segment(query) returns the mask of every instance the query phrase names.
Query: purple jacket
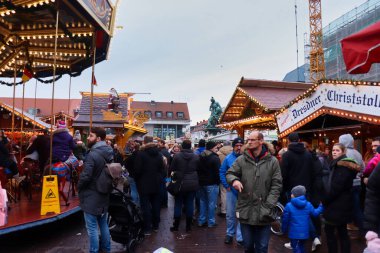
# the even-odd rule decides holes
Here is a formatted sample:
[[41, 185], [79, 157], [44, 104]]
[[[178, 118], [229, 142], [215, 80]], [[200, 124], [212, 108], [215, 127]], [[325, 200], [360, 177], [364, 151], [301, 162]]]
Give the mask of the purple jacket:
[[64, 162], [68, 159], [71, 154], [73, 150], [75, 145], [74, 144], [73, 137], [69, 134], [68, 129], [64, 128], [65, 129], [58, 129], [54, 131], [53, 138], [53, 152], [52, 150], [53, 156], [53, 161], [59, 161]]

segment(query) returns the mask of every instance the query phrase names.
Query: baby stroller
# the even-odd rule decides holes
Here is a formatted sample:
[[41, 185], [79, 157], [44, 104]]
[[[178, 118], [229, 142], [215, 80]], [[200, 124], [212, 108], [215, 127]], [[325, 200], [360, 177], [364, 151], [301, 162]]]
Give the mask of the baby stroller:
[[127, 194], [120, 190], [115, 188], [110, 197], [110, 203], [108, 211], [109, 213], [109, 228], [112, 240], [118, 243], [120, 243], [126, 246], [126, 252], [133, 253], [135, 248], [138, 243], [142, 242], [144, 238], [143, 227], [143, 221], [141, 212], [138, 206], [132, 202], [131, 197]]

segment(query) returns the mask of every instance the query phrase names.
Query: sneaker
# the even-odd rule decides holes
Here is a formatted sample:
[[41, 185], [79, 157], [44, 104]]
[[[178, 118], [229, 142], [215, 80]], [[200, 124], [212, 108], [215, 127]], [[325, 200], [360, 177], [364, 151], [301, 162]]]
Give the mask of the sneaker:
[[237, 241], [237, 245], [241, 247], [244, 247], [244, 241]]
[[289, 242], [290, 243], [286, 243], [285, 242], [284, 247], [288, 249], [292, 249], [291, 243]]
[[226, 244], [232, 244], [233, 240], [233, 237], [228, 235], [226, 235], [224, 242]]
[[312, 249], [310, 250], [314, 251], [318, 248], [317, 247], [321, 245], [321, 242], [319, 238], [317, 237], [316, 237], [313, 242], [312, 245]]
[[217, 227], [218, 224], [216, 223], [212, 224], [209, 224], [208, 227], [211, 228]]
[[197, 226], [200, 227], [204, 227], [208, 224], [205, 223], [201, 224], [202, 223], [198, 223]]

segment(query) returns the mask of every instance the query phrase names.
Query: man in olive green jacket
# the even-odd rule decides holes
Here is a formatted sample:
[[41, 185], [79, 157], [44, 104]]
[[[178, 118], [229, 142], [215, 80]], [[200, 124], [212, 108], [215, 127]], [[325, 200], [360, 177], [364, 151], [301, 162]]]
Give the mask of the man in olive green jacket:
[[282, 188], [282, 180], [280, 167], [277, 159], [270, 154], [274, 151], [272, 144], [264, 143], [263, 135], [259, 131], [254, 131], [249, 135], [247, 145], [243, 155], [241, 155], [227, 172], [226, 178], [228, 183], [232, 185], [239, 193], [236, 208], [236, 214], [241, 224], [241, 229], [246, 253], [266, 253], [268, 250], [268, 246], [270, 235], [270, 223], [274, 220], [275, 216], [274, 209], [279, 198]]

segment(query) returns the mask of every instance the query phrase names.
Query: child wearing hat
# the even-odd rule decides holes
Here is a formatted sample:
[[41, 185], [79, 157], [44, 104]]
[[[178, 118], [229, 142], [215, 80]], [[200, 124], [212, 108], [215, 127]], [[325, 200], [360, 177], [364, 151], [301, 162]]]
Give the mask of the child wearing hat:
[[291, 245], [294, 253], [301, 253], [305, 252], [304, 245], [310, 235], [309, 232], [310, 216], [317, 217], [323, 212], [323, 208], [321, 203], [318, 208], [315, 209], [309, 201], [308, 202], [305, 195], [306, 193], [306, 189], [303, 185], [299, 185], [294, 187], [291, 191], [291, 200], [285, 207], [282, 219], [282, 230], [284, 233], [288, 233], [288, 237], [289, 237], [291, 241]]

